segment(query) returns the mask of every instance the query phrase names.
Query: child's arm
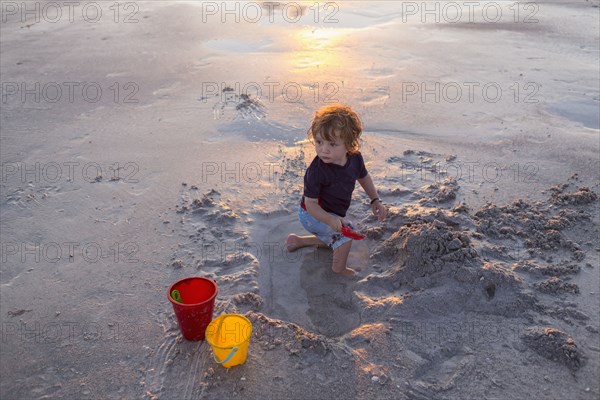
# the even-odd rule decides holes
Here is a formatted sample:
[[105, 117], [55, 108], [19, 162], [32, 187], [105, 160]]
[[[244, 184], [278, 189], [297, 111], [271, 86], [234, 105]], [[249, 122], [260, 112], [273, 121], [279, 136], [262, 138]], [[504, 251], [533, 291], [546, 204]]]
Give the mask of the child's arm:
[[372, 213], [377, 216], [379, 221], [381, 221], [385, 218], [387, 214], [387, 210], [378, 197], [377, 191], [371, 178], [368, 173], [364, 178], [358, 179], [358, 181], [364, 190], [371, 200], [378, 199], [371, 203]]
[[328, 225], [337, 232], [341, 232], [342, 228], [342, 217], [336, 217], [326, 212], [318, 203], [318, 198], [311, 198], [304, 196], [305, 204], [308, 213], [312, 215], [315, 219]]

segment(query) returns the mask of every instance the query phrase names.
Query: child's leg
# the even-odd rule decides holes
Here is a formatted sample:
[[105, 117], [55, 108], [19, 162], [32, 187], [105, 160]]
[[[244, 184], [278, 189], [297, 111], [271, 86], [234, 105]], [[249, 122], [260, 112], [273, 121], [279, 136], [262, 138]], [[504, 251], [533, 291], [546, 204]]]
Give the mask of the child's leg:
[[332, 270], [336, 273], [346, 276], [355, 276], [355, 271], [347, 267], [347, 261], [350, 251], [352, 245], [352, 241], [348, 241], [335, 249], [333, 253], [333, 259]]
[[309, 247], [313, 246], [322, 247], [329, 247], [325, 243], [313, 235], [307, 236], [299, 236], [295, 234], [289, 234], [287, 239], [285, 245], [287, 251], [292, 252], [304, 247]]

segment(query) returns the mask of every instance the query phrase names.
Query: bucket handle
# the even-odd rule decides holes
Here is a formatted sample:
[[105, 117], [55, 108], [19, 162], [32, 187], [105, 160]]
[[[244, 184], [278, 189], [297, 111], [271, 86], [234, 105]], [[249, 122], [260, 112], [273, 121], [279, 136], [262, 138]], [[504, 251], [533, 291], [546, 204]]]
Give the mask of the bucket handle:
[[231, 360], [231, 359], [239, 349], [237, 346], [234, 346], [229, 354], [223, 361], [219, 361], [214, 353], [213, 354], [214, 360], [219, 364], [223, 364]]
[[[237, 346], [233, 346], [229, 354], [223, 361], [219, 361], [213, 351], [213, 357], [215, 361], [219, 364], [223, 364], [231, 360], [231, 359], [239, 349]], [[219, 324], [218, 324], [216, 336], [218, 336], [221, 330], [224, 320], [230, 315], [228, 314], [223, 314], [220, 318]]]

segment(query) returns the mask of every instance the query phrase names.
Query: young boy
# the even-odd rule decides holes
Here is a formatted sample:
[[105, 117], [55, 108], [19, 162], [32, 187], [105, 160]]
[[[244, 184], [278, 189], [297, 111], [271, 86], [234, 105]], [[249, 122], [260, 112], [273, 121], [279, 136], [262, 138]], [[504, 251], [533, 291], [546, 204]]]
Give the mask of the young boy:
[[333, 271], [344, 276], [353, 276], [356, 272], [347, 266], [347, 261], [353, 240], [341, 234], [343, 224], [352, 227], [344, 218], [350, 205], [352, 194], [357, 180], [370, 198], [372, 212], [381, 222], [387, 215], [386, 209], [380, 200], [373, 182], [366, 169], [359, 147], [359, 139], [362, 132], [362, 122], [356, 113], [347, 106], [336, 104], [321, 108], [316, 113], [307, 135], [314, 141], [317, 155], [306, 171], [304, 179], [304, 193], [299, 210], [299, 218], [305, 229], [314, 235], [307, 236], [289, 235], [286, 241], [287, 251], [294, 251], [300, 248], [311, 246], [329, 247], [333, 249]]

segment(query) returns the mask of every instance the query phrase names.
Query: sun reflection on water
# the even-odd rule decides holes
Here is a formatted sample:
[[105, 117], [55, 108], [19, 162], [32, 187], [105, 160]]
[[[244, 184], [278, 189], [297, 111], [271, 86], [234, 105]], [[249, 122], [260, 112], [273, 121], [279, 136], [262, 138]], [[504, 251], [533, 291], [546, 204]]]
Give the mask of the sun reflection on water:
[[297, 32], [294, 39], [297, 46], [292, 56], [293, 64], [296, 69], [318, 68], [322, 66], [333, 67], [340, 67], [343, 65], [341, 56], [342, 50], [347, 42], [347, 29], [323, 28], [316, 28], [312, 27], [301, 30]]

